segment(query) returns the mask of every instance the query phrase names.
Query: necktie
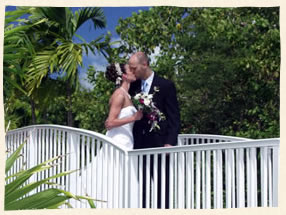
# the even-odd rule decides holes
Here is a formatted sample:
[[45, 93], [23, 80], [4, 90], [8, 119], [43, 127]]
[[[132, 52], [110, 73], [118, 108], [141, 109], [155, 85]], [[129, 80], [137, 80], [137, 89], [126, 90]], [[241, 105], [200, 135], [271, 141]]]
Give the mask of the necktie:
[[143, 92], [147, 92], [147, 87], [148, 83], [144, 80], [142, 82], [142, 90]]

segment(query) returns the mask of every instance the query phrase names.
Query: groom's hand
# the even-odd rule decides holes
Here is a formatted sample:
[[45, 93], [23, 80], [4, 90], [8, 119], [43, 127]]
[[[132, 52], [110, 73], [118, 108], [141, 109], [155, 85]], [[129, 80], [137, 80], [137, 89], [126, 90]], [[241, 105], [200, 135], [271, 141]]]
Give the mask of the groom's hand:
[[[172, 147], [172, 145], [170, 144], [164, 144], [164, 147]], [[166, 154], [168, 157], [170, 153], [166, 153]]]
[[172, 147], [172, 145], [170, 144], [164, 144], [164, 147]]

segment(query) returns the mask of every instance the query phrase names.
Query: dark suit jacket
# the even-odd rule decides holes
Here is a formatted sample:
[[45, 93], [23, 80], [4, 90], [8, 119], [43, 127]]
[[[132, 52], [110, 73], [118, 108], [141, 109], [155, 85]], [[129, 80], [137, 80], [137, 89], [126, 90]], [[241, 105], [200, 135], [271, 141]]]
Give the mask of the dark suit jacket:
[[[179, 133], [180, 127], [180, 116], [175, 86], [174, 83], [169, 80], [167, 80], [154, 74], [154, 77], [149, 93], [150, 94], [154, 93], [154, 88], [155, 86], [159, 88], [159, 92], [154, 95], [153, 100], [156, 106], [166, 116], [166, 120], [159, 122], [160, 130], [149, 132], [152, 124], [148, 124], [148, 118], [144, 115], [142, 119], [134, 123], [133, 131], [134, 139], [134, 148], [136, 149], [145, 148], [162, 147], [166, 144], [177, 145], [177, 138]], [[141, 80], [137, 80], [131, 84], [129, 92], [132, 97], [137, 93], [141, 92]]]

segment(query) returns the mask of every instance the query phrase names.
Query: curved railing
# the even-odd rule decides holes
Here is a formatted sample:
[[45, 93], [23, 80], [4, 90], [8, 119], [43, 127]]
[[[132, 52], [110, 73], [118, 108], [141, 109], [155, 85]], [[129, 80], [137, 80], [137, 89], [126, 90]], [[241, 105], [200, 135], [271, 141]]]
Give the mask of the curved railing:
[[[108, 197], [104, 189], [107, 185], [107, 174], [111, 174], [118, 169], [107, 172], [107, 166], [116, 163], [117, 167], [122, 171], [127, 171], [125, 168], [125, 163], [127, 152], [108, 137], [99, 133], [81, 129], [73, 128], [65, 126], [51, 125], [35, 125], [7, 132], [6, 137], [6, 147], [10, 153], [7, 154], [8, 157], [23, 141], [28, 140], [22, 151], [21, 159], [18, 160], [8, 175], [12, 174], [23, 168], [30, 168], [35, 165], [52, 158], [61, 155], [68, 155], [62, 158], [60, 165], [50, 170], [41, 172], [31, 178], [30, 182], [65, 171], [80, 169], [79, 171], [64, 177], [58, 178], [52, 181], [62, 186], [67, 190], [78, 195], [88, 195], [100, 200], [108, 200]], [[75, 207], [87, 207], [86, 203], [72, 200], [70, 203]], [[117, 178], [109, 178], [110, 184], [116, 184]], [[35, 192], [48, 188], [48, 185], [43, 185]], [[107, 207], [107, 203], [100, 203], [96, 207]], [[117, 195], [117, 199], [124, 194], [122, 189]], [[98, 153], [104, 154], [99, 159]], [[116, 156], [108, 156], [109, 152]], [[121, 181], [123, 181], [123, 175], [121, 174]], [[118, 206], [123, 207], [123, 202]]]
[[[39, 173], [29, 180], [33, 181], [68, 170], [78, 169], [80, 170], [70, 175], [56, 179], [52, 182], [62, 185], [67, 190], [78, 195], [87, 195], [96, 199], [105, 200], [106, 202], [97, 202], [96, 207], [101, 208], [139, 208], [143, 207], [150, 208], [164, 208], [169, 204], [168, 208], [227, 208], [269, 206], [277, 206], [278, 200], [278, 183], [279, 139], [254, 140], [243, 138], [215, 135], [193, 134], [180, 134], [178, 138], [178, 146], [167, 148], [158, 148], [131, 150], [129, 151], [117, 145], [111, 138], [96, 132], [64, 126], [52, 125], [34, 125], [7, 132], [6, 137], [6, 147], [8, 151], [7, 157], [23, 142], [27, 140], [28, 144], [23, 148], [21, 157], [13, 167], [9, 174], [15, 173], [22, 168], [29, 168], [48, 159], [60, 155], [68, 155], [63, 158], [60, 164], [51, 170]], [[70, 201], [72, 205], [77, 208], [88, 207], [84, 202]], [[42, 185], [37, 191], [46, 189], [48, 185]]]

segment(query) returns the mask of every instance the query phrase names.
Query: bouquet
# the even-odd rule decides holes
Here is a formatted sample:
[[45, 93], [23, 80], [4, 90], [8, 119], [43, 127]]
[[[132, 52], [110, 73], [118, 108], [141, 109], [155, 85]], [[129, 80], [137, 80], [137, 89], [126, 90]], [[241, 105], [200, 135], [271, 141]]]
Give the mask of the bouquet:
[[160, 129], [160, 127], [158, 124], [158, 122], [166, 119], [164, 115], [155, 105], [153, 101], [153, 96], [154, 98], [155, 93], [159, 92], [159, 88], [158, 87], [154, 87], [154, 92], [153, 94], [149, 94], [144, 92], [139, 93], [134, 96], [133, 101], [134, 105], [136, 106], [138, 110], [140, 110], [144, 111], [142, 112], [147, 114], [147, 118], [149, 119], [148, 123], [150, 124], [152, 123], [151, 127], [149, 131], [150, 132], [153, 130]]

